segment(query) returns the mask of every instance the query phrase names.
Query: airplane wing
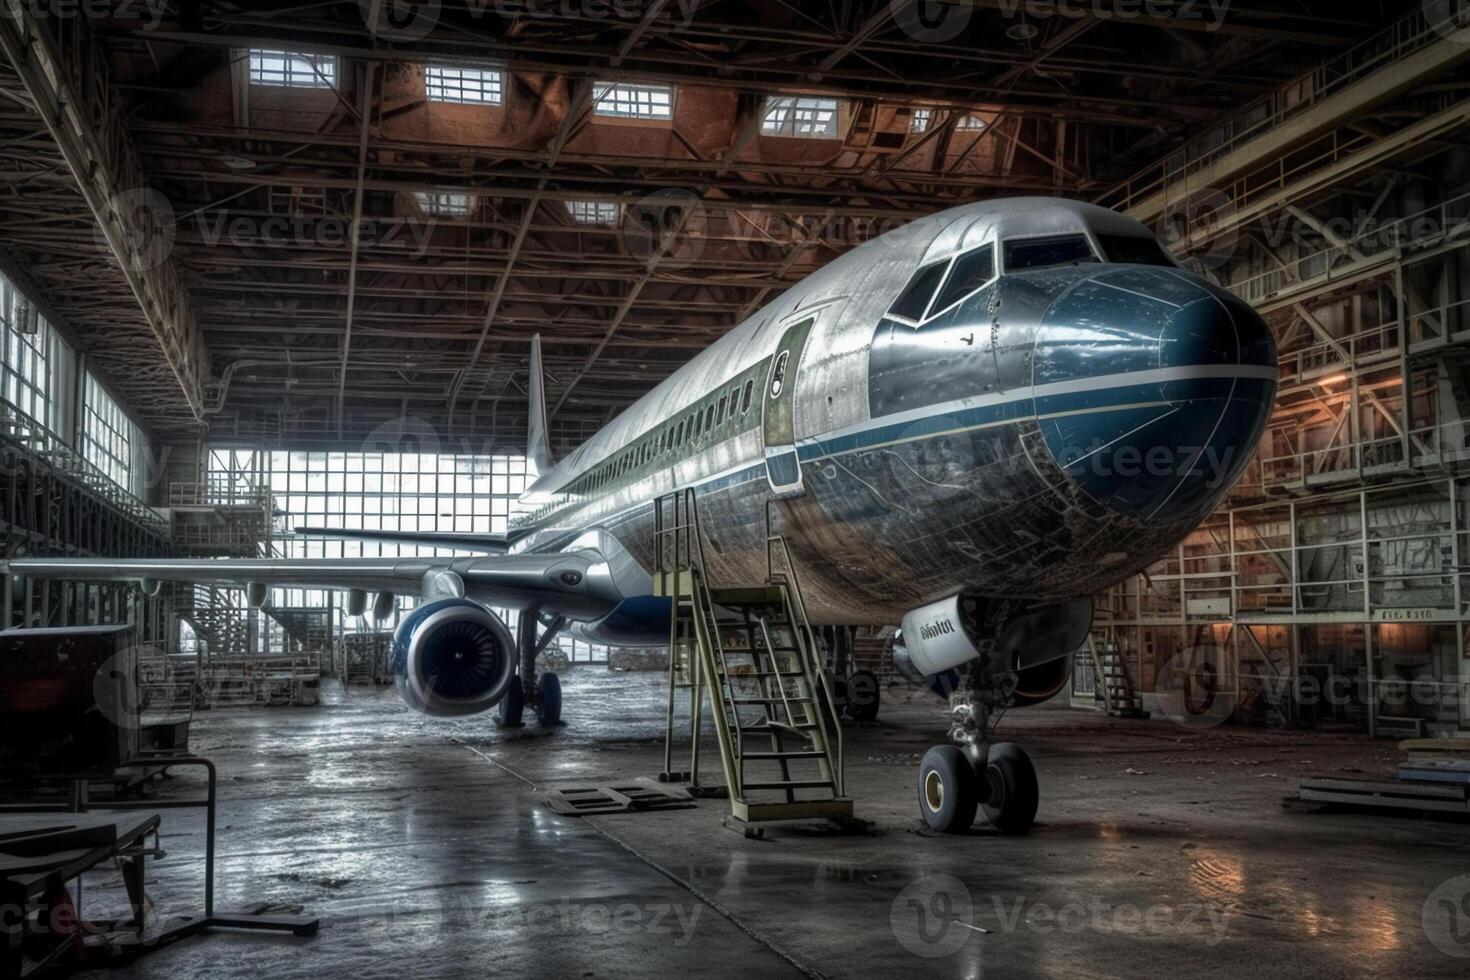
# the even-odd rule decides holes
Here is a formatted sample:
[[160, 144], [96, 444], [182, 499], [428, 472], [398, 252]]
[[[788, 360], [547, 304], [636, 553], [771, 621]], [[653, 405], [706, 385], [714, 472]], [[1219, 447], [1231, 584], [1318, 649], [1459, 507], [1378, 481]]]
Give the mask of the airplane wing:
[[0, 569], [14, 575], [72, 580], [138, 582], [148, 588], [162, 582], [210, 583], [243, 586], [278, 586], [386, 592], [415, 595], [427, 598], [466, 597], [507, 608], [532, 609], [583, 621], [605, 616], [623, 598], [608, 572], [607, 561], [594, 549], [549, 554], [464, 558], [224, 559], [110, 559], [54, 558], [16, 559], [0, 564]]
[[293, 529], [298, 535], [336, 539], [376, 541], [435, 547], [469, 549], [498, 554], [506, 552], [509, 544], [508, 538], [503, 535], [444, 532], [424, 532], [305, 527], [299, 526]]

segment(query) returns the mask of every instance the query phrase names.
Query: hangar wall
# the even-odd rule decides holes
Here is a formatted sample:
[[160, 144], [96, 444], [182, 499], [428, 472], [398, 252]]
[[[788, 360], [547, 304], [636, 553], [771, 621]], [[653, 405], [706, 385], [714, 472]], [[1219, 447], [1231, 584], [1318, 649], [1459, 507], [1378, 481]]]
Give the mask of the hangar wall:
[[[1439, 127], [1463, 123], [1463, 108], [1434, 86], [1404, 100], [1405, 117], [1429, 121], [1386, 139], [1360, 118], [1364, 108], [1394, 97], [1412, 60], [1466, 52], [1410, 17], [1372, 43], [1295, 80], [1109, 195], [1105, 201], [1156, 221], [1190, 265], [1253, 303], [1270, 321], [1278, 343], [1282, 375], [1276, 408], [1260, 450], [1224, 506], [1173, 555], [1098, 598], [1097, 644], [1120, 654], [1146, 707], [1158, 708], [1160, 682], [1206, 662], [1237, 720], [1335, 725], [1378, 733], [1470, 728], [1470, 662], [1467, 658], [1467, 533], [1470, 529], [1470, 289], [1470, 153]], [[1073, 683], [1090, 700], [1095, 669], [1085, 662]]]

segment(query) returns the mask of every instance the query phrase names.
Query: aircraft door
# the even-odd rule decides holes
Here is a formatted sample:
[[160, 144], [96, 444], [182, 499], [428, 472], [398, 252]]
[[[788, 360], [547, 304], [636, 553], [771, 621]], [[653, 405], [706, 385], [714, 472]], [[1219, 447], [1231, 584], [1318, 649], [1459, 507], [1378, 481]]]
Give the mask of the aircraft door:
[[808, 336], [815, 322], [815, 317], [806, 317], [785, 331], [770, 363], [762, 405], [765, 466], [769, 483], [777, 497], [800, 496], [804, 491], [798, 456], [795, 444], [794, 393], [802, 356]]

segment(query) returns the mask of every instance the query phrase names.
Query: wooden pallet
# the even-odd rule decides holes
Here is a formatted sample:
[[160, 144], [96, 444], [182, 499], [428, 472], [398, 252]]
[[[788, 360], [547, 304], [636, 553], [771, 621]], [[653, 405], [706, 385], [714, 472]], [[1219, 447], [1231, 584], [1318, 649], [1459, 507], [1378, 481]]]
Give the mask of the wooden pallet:
[[1300, 801], [1408, 810], [1444, 812], [1470, 815], [1470, 787], [1463, 785], [1392, 780], [1362, 780], [1319, 777], [1302, 780], [1300, 786]]

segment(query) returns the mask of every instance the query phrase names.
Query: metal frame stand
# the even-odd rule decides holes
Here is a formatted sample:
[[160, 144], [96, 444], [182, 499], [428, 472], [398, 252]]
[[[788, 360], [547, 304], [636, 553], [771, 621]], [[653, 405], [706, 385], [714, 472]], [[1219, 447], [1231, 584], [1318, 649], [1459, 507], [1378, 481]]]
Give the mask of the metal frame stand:
[[[207, 793], [204, 799], [152, 801], [144, 809], [182, 809], [203, 807], [206, 811], [205, 897], [203, 914], [189, 917], [153, 935], [145, 935], [144, 852], [140, 849], [126, 856], [124, 875], [133, 916], [125, 925], [137, 927], [138, 935], [111, 940], [108, 947], [120, 956], [142, 955], [211, 929], [231, 929], [288, 933], [300, 937], [312, 936], [318, 931], [319, 921], [316, 917], [261, 914], [264, 904], [241, 912], [215, 913], [214, 901], [216, 838], [217, 770], [212, 762], [199, 756], [167, 760], [167, 767], [200, 766], [207, 771]], [[139, 810], [137, 802], [110, 801], [94, 802], [87, 800], [86, 780], [76, 780], [73, 784], [72, 798], [65, 811], [80, 812], [103, 810]]]

